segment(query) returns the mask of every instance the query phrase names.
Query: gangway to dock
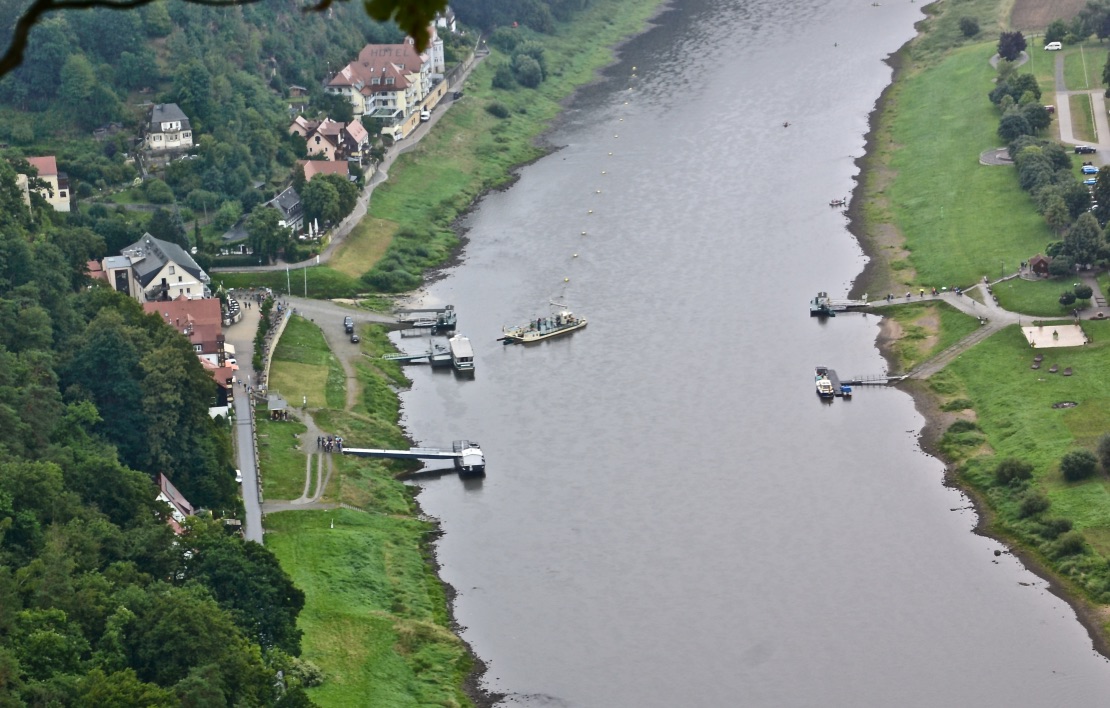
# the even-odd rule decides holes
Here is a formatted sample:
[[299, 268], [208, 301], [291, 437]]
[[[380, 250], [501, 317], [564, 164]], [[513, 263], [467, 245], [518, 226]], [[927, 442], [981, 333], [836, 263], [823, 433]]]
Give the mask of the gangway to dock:
[[447, 305], [442, 308], [400, 309], [394, 312], [397, 319], [397, 323], [400, 327], [419, 330], [429, 330], [434, 334], [454, 332], [457, 322], [457, 314], [453, 305]]
[[485, 461], [484, 454], [477, 442], [466, 440], [457, 440], [452, 443], [452, 450], [418, 447], [405, 450], [342, 447], [342, 454], [363, 457], [418, 460], [433, 459], [449, 459], [454, 461], [454, 465], [460, 476], [485, 476]]

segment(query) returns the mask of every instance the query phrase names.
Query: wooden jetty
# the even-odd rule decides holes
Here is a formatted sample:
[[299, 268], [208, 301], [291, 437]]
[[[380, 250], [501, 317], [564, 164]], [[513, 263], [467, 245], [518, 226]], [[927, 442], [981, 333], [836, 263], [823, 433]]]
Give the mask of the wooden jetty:
[[485, 456], [478, 443], [470, 440], [457, 440], [452, 443], [452, 450], [433, 448], [411, 448], [407, 450], [375, 449], [367, 449], [343, 447], [342, 454], [364, 457], [400, 459], [451, 459], [460, 476], [485, 476]]

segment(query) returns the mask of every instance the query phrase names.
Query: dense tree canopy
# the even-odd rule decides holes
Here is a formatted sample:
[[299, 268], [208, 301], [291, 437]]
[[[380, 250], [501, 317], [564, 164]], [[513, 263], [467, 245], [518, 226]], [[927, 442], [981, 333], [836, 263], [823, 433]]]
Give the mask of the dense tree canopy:
[[[86, 279], [83, 263], [104, 245], [79, 218], [54, 222], [49, 207], [29, 211], [15, 185], [14, 167], [0, 161], [0, 706], [110, 706], [279, 705], [284, 687], [278, 677], [300, 649], [296, 618], [305, 600], [265, 548], [228, 534], [218, 515], [239, 513], [228, 428], [207, 415], [214, 385], [184, 337], [128, 297]], [[177, 538], [165, 522], [169, 508], [157, 499], [156, 474], [163, 473], [197, 506], [212, 510], [187, 523], [185, 535]], [[87, 223], [112, 220], [102, 208]], [[287, 694], [308, 706], [295, 684]]]

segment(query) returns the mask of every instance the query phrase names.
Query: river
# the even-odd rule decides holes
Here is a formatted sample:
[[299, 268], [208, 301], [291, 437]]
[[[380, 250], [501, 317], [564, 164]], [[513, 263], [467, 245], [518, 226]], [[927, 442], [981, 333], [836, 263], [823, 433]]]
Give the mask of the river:
[[[417, 442], [439, 445], [463, 436], [481, 441], [490, 465], [485, 481], [461, 483], [453, 475], [424, 481], [419, 502], [444, 525], [438, 549], [443, 579], [458, 590], [455, 610], [464, 637], [490, 666], [484, 683], [510, 706], [626, 707], [725, 706], [1033, 706], [1104, 703], [1110, 696], [1110, 670], [1069, 607], [997, 543], [971, 533], [977, 518], [962, 495], [943, 486], [943, 466], [917, 445], [923, 420], [907, 394], [893, 389], [858, 389], [854, 400], [823, 404], [813, 393], [813, 366], [822, 363], [849, 375], [882, 374], [877, 318], [852, 314], [821, 323], [808, 317], [807, 302], [818, 289], [843, 297], [866, 260], [829, 200], [849, 194], [870, 111], [891, 74], [881, 60], [911, 37], [921, 6], [901, 3], [690, 0], [626, 46], [604, 80], [580, 92], [550, 139], [562, 148], [524, 169], [513, 188], [487, 196], [471, 216], [463, 261], [427, 290], [423, 304], [454, 303], [477, 355], [474, 380], [413, 367], [413, 388], [403, 396], [404, 423]], [[550, 299], [564, 301], [591, 321], [587, 329], [531, 348], [497, 343], [502, 326], [547, 313]]]

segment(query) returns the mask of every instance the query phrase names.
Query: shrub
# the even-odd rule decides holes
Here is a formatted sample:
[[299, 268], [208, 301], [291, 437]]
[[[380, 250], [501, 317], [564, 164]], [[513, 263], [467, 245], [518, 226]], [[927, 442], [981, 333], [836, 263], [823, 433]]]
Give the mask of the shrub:
[[959, 398], [946, 402], [941, 406], [941, 410], [948, 412], [967, 410], [973, 407], [972, 401], [965, 398]]
[[1049, 551], [1050, 554], [1058, 558], [1070, 555], [1076, 555], [1085, 552], [1085, 539], [1078, 531], [1069, 531], [1060, 536], [1056, 541], [1051, 544]]
[[948, 427], [947, 433], [955, 434], [979, 430], [979, 427], [974, 422], [966, 420], [957, 420]]
[[1033, 466], [1028, 462], [1014, 458], [1006, 458], [999, 463], [995, 469], [995, 479], [1001, 485], [1009, 485], [1015, 482], [1023, 482], [1032, 478]]
[[1065, 479], [1070, 482], [1081, 481], [1094, 475], [1098, 468], [1098, 460], [1092, 452], [1083, 449], [1067, 452], [1060, 461], [1060, 469]]
[[959, 27], [961, 32], [965, 37], [969, 38], [973, 37], [979, 33], [980, 29], [978, 21], [974, 18], [970, 17], [962, 17], [959, 21]]
[[1034, 491], [1028, 491], [1021, 499], [1019, 506], [1019, 516], [1022, 518], [1027, 518], [1035, 516], [1047, 510], [1050, 506], [1050, 501], [1044, 495]]
[[511, 116], [510, 110], [503, 104], [499, 102], [492, 102], [486, 106], [485, 110], [492, 115], [500, 119], [505, 119]]
[[1097, 452], [1103, 471], [1110, 475], [1110, 434], [1104, 434], [1100, 439], [1098, 445]]
[[1044, 519], [1037, 533], [1047, 540], [1052, 540], [1056, 539], [1063, 534], [1071, 531], [1073, 525], [1070, 520], [1061, 518]]
[[516, 81], [512, 69], [509, 64], [503, 63], [497, 67], [491, 86], [495, 89], [506, 90], [511, 90], [516, 88]]

